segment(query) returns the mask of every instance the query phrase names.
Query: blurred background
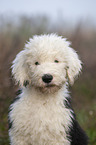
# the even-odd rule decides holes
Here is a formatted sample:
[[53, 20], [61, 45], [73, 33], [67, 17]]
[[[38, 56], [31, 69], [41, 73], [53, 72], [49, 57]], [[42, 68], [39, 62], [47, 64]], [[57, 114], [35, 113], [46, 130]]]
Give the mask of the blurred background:
[[8, 134], [8, 124], [7, 122], [8, 108], [12, 100], [16, 97], [15, 93], [18, 88], [12, 80], [11, 71], [11, 65], [13, 60], [18, 52], [24, 48], [24, 45], [27, 40], [34, 35], [42, 34], [46, 33], [56, 33], [65, 37], [72, 42], [72, 46], [78, 53], [80, 57], [83, 62], [83, 68], [82, 73], [79, 78], [71, 88], [69, 89], [71, 93], [72, 99], [73, 107], [77, 115], [77, 119], [86, 132], [89, 137], [89, 145], [96, 145], [96, 1], [94, 0], [79, 0], [81, 1], [73, 0], [32, 0], [0, 0], [0, 145], [9, 145]]

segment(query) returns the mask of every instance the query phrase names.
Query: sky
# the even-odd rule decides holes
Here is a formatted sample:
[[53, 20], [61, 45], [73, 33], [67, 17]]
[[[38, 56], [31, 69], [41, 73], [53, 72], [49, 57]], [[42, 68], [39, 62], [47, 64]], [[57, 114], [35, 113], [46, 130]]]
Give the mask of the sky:
[[14, 14], [19, 15], [23, 14], [28, 15], [46, 15], [53, 20], [57, 19], [58, 17], [62, 17], [66, 20], [69, 20], [71, 22], [77, 22], [82, 19], [83, 21], [87, 21], [85, 20], [89, 19], [95, 22], [96, 24], [96, 0], [0, 0], [0, 14], [2, 14], [6, 16], [8, 15], [12, 15]]

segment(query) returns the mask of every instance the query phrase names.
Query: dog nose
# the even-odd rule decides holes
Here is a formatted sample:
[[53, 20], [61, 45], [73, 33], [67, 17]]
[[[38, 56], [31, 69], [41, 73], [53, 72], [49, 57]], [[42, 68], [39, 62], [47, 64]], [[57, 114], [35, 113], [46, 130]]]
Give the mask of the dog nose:
[[44, 74], [42, 77], [43, 82], [48, 83], [50, 83], [52, 81], [53, 77], [52, 75], [48, 74]]

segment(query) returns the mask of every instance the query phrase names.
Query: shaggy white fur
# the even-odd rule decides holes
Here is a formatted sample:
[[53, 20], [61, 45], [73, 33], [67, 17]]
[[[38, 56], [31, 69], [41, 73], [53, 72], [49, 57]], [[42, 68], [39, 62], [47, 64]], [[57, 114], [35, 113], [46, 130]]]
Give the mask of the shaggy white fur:
[[[10, 128], [9, 133], [11, 145], [70, 145], [70, 141], [67, 137], [67, 132], [71, 126], [72, 114], [72, 109], [67, 109], [64, 103], [64, 99], [65, 101], [68, 96], [69, 98], [67, 86], [68, 83], [73, 84], [76, 77], [79, 73], [81, 69], [81, 62], [78, 57], [77, 53], [69, 46], [70, 42], [66, 41], [66, 39], [56, 35], [57, 34], [52, 34], [48, 35], [35, 36], [29, 40], [22, 51], [18, 54], [13, 62], [12, 69], [12, 73], [15, 79], [20, 85], [22, 89], [22, 93], [19, 95], [19, 99], [13, 103], [10, 107], [11, 110], [9, 114], [9, 118], [12, 123], [12, 127]], [[46, 83], [41, 79], [45, 74], [49, 74], [54, 77], [50, 83]], [[25, 88], [23, 85], [27, 80], [29, 84]]]

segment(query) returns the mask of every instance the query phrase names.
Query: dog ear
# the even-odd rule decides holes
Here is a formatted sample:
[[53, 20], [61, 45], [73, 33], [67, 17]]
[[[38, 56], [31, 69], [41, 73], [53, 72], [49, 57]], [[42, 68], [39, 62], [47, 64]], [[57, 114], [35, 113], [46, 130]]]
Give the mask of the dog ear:
[[[17, 55], [13, 62], [13, 64], [11, 68], [12, 68], [12, 76], [13, 74], [15, 81], [16, 79], [16, 83], [19, 83], [19, 85], [27, 87], [25, 86], [28, 85], [28, 79], [29, 80], [27, 72], [28, 68], [27, 70], [26, 58], [26, 54], [25, 56], [26, 52], [25, 51], [27, 50], [24, 50], [19, 53]], [[26, 81], [27, 83], [25, 83]]]
[[70, 47], [68, 47], [68, 52], [67, 56], [68, 54], [67, 68], [66, 67], [67, 75], [68, 79], [70, 84], [72, 85], [74, 82], [74, 80], [78, 75], [81, 71], [82, 67], [82, 63], [79, 58], [75, 50], [74, 50]]

